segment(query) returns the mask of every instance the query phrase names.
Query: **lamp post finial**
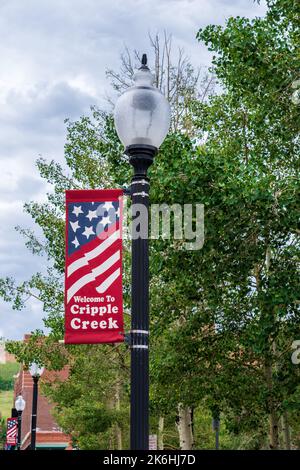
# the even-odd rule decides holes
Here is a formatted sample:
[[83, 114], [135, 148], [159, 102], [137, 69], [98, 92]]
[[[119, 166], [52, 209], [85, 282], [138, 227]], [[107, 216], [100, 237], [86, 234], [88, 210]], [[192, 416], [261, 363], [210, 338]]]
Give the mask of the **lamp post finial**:
[[147, 55], [144, 53], [142, 56], [141, 63], [143, 67], [147, 67]]

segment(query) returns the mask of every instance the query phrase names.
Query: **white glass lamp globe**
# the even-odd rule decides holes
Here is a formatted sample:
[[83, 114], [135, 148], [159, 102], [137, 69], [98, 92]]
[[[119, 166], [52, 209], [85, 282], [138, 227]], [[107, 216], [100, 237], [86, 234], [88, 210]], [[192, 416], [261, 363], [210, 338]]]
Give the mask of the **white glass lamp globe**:
[[118, 136], [125, 147], [133, 145], [146, 145], [158, 148], [165, 138], [169, 130], [171, 113], [169, 104], [165, 97], [157, 88], [153, 86], [154, 77], [147, 66], [147, 58], [144, 53], [141, 67], [134, 76], [134, 85], [126, 90], [118, 99], [115, 106], [114, 115], [115, 126]]
[[44, 367], [38, 365], [38, 364], [34, 362], [30, 364], [29, 371], [32, 377], [39, 377], [43, 374], [44, 370]]
[[22, 396], [23, 395], [20, 395], [16, 398], [15, 403], [15, 407], [17, 411], [24, 411], [26, 403]]

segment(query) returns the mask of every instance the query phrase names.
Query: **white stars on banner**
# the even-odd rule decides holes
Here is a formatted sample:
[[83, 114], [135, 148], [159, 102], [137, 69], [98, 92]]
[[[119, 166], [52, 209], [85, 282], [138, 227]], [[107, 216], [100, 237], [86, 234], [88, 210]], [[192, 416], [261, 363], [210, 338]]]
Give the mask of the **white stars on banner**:
[[102, 224], [104, 229], [105, 229], [107, 225], [108, 225], [112, 222], [109, 216], [105, 217], [103, 217], [101, 221], [98, 223]]
[[76, 235], [75, 238], [71, 243], [75, 245], [75, 248], [77, 248], [80, 244], [77, 239]]
[[78, 214], [83, 214], [83, 212], [81, 208], [81, 206], [74, 206], [74, 208], [72, 212], [72, 213], [76, 215], [77, 218], [80, 215]]
[[105, 204], [103, 206], [104, 210], [109, 211], [110, 209], [114, 209], [114, 207], [112, 203], [113, 202], [105, 202]]
[[107, 231], [111, 225], [116, 224], [120, 217], [119, 203], [107, 201], [102, 203], [89, 202], [73, 203], [69, 205], [69, 224], [68, 238], [69, 242], [68, 249], [69, 255], [85, 244], [91, 241], [99, 234], [103, 231]]
[[85, 227], [85, 229], [82, 234], [88, 239], [90, 236], [95, 234], [95, 233], [92, 226], [88, 227]]
[[76, 230], [80, 229], [80, 226], [78, 221], [73, 222], [71, 221], [70, 220], [70, 224], [72, 228], [73, 232], [76, 232]]
[[90, 222], [93, 218], [97, 218], [98, 217], [97, 212], [97, 210], [91, 211], [93, 210], [89, 210], [88, 215], [86, 216], [89, 220]]

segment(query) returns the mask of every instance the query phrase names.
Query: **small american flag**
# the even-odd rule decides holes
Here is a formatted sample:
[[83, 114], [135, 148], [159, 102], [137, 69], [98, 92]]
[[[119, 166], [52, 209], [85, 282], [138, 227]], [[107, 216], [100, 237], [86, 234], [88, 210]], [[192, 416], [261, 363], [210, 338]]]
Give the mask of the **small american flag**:
[[17, 418], [8, 418], [7, 421], [6, 445], [16, 445], [17, 441], [17, 439], [18, 423]]

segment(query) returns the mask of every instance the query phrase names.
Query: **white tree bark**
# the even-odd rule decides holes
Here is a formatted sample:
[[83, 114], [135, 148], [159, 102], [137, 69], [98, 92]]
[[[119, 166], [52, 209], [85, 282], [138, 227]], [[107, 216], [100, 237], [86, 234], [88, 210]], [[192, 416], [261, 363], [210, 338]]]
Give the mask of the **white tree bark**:
[[164, 448], [163, 431], [164, 433], [164, 417], [160, 416], [159, 418], [158, 427], [158, 450], [163, 450]]
[[[117, 448], [118, 450], [122, 450], [123, 447], [122, 442], [122, 431], [119, 425], [117, 423], [115, 426], [116, 440], [117, 444]], [[115, 407], [117, 411], [120, 411], [120, 383], [119, 380], [116, 384], [115, 399]]]
[[284, 446], [285, 450], [291, 450], [291, 441], [289, 424], [288, 419], [288, 415], [286, 410], [285, 410], [282, 417], [282, 426], [284, 438]]
[[178, 431], [179, 435], [180, 447], [181, 450], [190, 450], [193, 448], [194, 442], [192, 428], [191, 409], [179, 403], [178, 408], [178, 420], [176, 424]]

